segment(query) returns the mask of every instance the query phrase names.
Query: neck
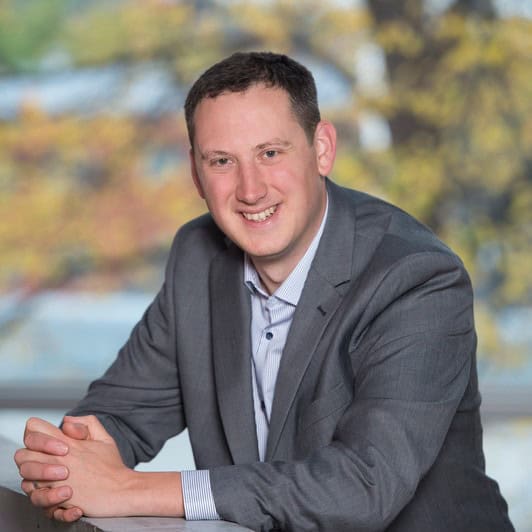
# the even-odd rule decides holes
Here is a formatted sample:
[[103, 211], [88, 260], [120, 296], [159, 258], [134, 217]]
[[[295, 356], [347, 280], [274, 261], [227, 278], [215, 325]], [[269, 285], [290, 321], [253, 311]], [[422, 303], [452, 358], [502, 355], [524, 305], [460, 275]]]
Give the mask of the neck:
[[254, 267], [259, 276], [264, 289], [271, 296], [283, 283], [298, 263], [288, 265], [268, 264], [264, 264], [260, 261], [251, 258]]
[[[255, 269], [259, 276], [264, 289], [271, 296], [284, 282], [305, 255], [317, 234], [323, 221], [327, 206], [327, 201], [326, 199], [320, 214], [317, 218], [318, 222], [310, 237], [308, 235], [305, 243], [301, 246], [296, 244], [295, 249], [289, 250], [283, 256], [257, 257], [249, 257]], [[302, 247], [304, 251], [300, 251]]]

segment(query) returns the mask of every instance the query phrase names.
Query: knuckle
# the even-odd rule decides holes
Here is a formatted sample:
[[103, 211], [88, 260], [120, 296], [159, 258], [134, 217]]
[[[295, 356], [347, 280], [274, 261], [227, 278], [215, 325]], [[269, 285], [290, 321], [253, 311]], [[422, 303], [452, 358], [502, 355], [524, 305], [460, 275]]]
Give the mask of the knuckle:
[[15, 452], [14, 456], [14, 460], [17, 465], [20, 466], [21, 462], [22, 464], [24, 454], [24, 450], [23, 449], [19, 449]]
[[34, 417], [31, 417], [27, 420], [26, 425], [26, 429], [31, 430], [33, 430], [36, 425], [37, 425], [39, 421], [38, 418]]
[[24, 435], [23, 441], [26, 448], [31, 448], [34, 443], [35, 438], [34, 437], [34, 433], [30, 431], [26, 431]]
[[58, 477], [57, 473], [57, 470], [53, 464], [47, 464], [42, 467], [42, 477], [45, 479], [49, 480], [53, 480]]
[[30, 476], [31, 470], [31, 468], [27, 462], [23, 462], [25, 463], [21, 463], [19, 467], [19, 473], [22, 477], [26, 479]]
[[64, 517], [66, 521], [72, 522], [77, 521], [80, 517], [80, 513], [78, 509], [76, 508], [70, 508], [64, 511]]
[[38, 494], [38, 490], [33, 490], [29, 495], [29, 497], [31, 501], [34, 506], [46, 506], [42, 504], [41, 503], [41, 498], [39, 492]]

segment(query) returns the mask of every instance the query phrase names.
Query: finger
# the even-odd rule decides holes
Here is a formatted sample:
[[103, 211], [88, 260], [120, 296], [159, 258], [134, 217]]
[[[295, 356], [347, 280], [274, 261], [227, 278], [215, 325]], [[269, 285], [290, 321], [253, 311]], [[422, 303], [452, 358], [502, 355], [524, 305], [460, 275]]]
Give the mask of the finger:
[[68, 454], [68, 446], [64, 440], [64, 437], [60, 431], [61, 436], [59, 438], [42, 432], [26, 430], [24, 437], [24, 444], [27, 448], [32, 450], [60, 456]]
[[67, 522], [71, 522], [79, 520], [82, 516], [82, 509], [75, 507], [67, 508], [63, 508], [59, 507], [54, 509], [51, 516], [55, 519], [59, 521]]
[[23, 480], [22, 480], [21, 484], [21, 488], [23, 492], [27, 495], [29, 495], [33, 489], [34, 489], [31, 481]]
[[48, 435], [57, 437], [60, 439], [62, 435], [61, 431], [58, 427], [51, 423], [43, 419], [35, 417], [32, 417], [27, 420], [25, 430], [25, 435], [27, 431], [28, 432], [41, 432]]
[[[61, 510], [63, 511], [69, 509], [76, 508], [67, 502], [65, 502], [60, 505], [55, 505], [51, 507], [45, 508], [43, 508], [44, 514], [50, 519], [55, 519], [54, 515], [56, 511], [60, 509]], [[60, 519], [58, 520], [62, 520], [64, 519]]]
[[44, 464], [40, 462], [24, 462], [20, 465], [19, 470], [20, 476], [25, 480], [31, 481], [50, 482], [64, 480], [68, 478], [69, 472], [66, 466], [58, 464]]
[[61, 458], [54, 455], [22, 448], [17, 450], [14, 455], [14, 460], [19, 468], [22, 463], [29, 462], [37, 462], [49, 464], [55, 464], [60, 462]]
[[64, 485], [59, 487], [35, 489], [29, 494], [30, 499], [33, 505], [42, 508], [47, 508], [63, 504], [72, 497], [72, 489], [68, 486]]
[[62, 428], [64, 434], [74, 439], [81, 440], [86, 440], [90, 438], [89, 428], [84, 424], [77, 422], [71, 422], [69, 419], [67, 422], [66, 418], [63, 423]]
[[21, 488], [23, 492], [28, 496], [33, 490], [38, 489], [53, 487], [53, 483], [46, 482], [40, 481], [32, 481], [24, 479], [21, 482]]

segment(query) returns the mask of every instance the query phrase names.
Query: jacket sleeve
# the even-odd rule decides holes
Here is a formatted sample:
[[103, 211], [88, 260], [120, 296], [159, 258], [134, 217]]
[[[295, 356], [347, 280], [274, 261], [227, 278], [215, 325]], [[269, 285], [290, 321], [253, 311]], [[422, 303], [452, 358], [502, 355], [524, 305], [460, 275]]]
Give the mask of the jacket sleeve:
[[[363, 330], [346, 337], [344, 353], [331, 353], [327, 356], [348, 356], [353, 370], [353, 399], [342, 414], [332, 440], [302, 461], [261, 463], [215, 468], [209, 472], [217, 510], [222, 518], [259, 530], [377, 531], [385, 529], [412, 497], [420, 480], [436, 460], [468, 382], [476, 344], [472, 313], [472, 294], [469, 280], [458, 258], [444, 253], [427, 252], [407, 256], [391, 267], [376, 286], [367, 311], [373, 313]], [[349, 330], [358, 330], [354, 322]]]
[[182, 431], [186, 427], [182, 408], [175, 348], [175, 321], [173, 299], [173, 271], [178, 247], [176, 238], [167, 264], [165, 280], [159, 292], [134, 329], [113, 363], [101, 378], [91, 383], [87, 395], [69, 414], [74, 415], [95, 414], [118, 444], [124, 462], [131, 467], [142, 461], [148, 461], [157, 453], [168, 438]]

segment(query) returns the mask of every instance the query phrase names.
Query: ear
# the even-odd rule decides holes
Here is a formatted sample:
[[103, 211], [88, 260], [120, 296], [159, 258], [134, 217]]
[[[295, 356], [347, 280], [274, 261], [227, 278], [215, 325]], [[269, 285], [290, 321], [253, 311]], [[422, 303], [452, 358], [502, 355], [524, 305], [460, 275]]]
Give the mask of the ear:
[[205, 199], [205, 195], [197, 170], [193, 149], [190, 147], [189, 154], [189, 158], [191, 173], [192, 178], [197, 191], [199, 195], [203, 199]]
[[314, 136], [314, 146], [316, 154], [317, 165], [321, 176], [327, 176], [330, 172], [334, 163], [336, 152], [336, 130], [332, 123], [323, 119], [317, 124]]

